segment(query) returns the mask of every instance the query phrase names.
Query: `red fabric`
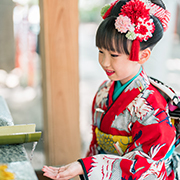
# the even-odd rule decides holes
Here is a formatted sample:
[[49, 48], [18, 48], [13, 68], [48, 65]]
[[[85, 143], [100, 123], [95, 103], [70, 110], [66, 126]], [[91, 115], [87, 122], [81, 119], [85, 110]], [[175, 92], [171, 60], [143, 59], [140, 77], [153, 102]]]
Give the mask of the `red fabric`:
[[139, 61], [139, 57], [140, 45], [140, 41], [137, 39], [135, 39], [132, 44], [130, 55], [130, 60], [133, 61]]
[[88, 169], [87, 174], [92, 170], [90, 169], [94, 166], [92, 165], [94, 161], [92, 160], [95, 159], [91, 157], [87, 157], [83, 159], [82, 160], [82, 161], [86, 160], [86, 162], [88, 163], [84, 164], [84, 167], [87, 171]]
[[137, 25], [139, 20], [138, 20], [139, 18], [146, 19], [144, 18], [149, 18], [149, 9], [146, 9], [146, 7], [144, 3], [142, 1], [138, 0], [132, 0], [128, 2], [123, 6], [120, 14], [126, 16], [128, 16], [131, 20], [131, 22], [135, 24], [136, 25]]
[[153, 15], [157, 17], [161, 22], [163, 26], [165, 32], [168, 28], [168, 22], [170, 21], [171, 13], [167, 10], [164, 9], [157, 5], [152, 3], [151, 6], [151, 7], [153, 10]]
[[[122, 174], [122, 176], [125, 180], [126, 178], [124, 177], [128, 177], [131, 176], [132, 178], [133, 179], [137, 180], [136, 179], [136, 178], [141, 176], [141, 174], [148, 170], [150, 166], [150, 164], [146, 161], [148, 160], [138, 155], [136, 155], [135, 160], [136, 158], [135, 162], [137, 163], [135, 163], [131, 160], [126, 159], [122, 159], [121, 164], [120, 162], [120, 167], [123, 167]], [[131, 173], [131, 174], [130, 176], [129, 168], [130, 170], [132, 166], [134, 170], [135, 171]], [[126, 164], [126, 166], [123, 165]], [[137, 171], [136, 173], [134, 172]]]
[[[95, 105], [92, 106], [96, 108], [103, 106], [105, 109], [110, 108], [106, 113], [107, 113], [101, 123], [100, 130], [109, 134], [113, 134], [116, 128], [117, 135], [121, 135], [125, 132], [133, 137], [133, 142], [129, 144], [127, 149], [123, 156], [99, 154], [91, 157], [82, 159], [82, 164], [85, 168], [84, 173], [87, 174], [89, 180], [97, 179], [101, 180], [110, 178], [116, 176], [117, 179], [127, 180], [132, 179], [136, 180], [142, 177], [144, 178], [150, 175], [154, 175], [163, 180], [173, 180], [174, 176], [173, 171], [168, 178], [163, 159], [174, 143], [175, 137], [175, 128], [170, 122], [166, 109], [167, 104], [165, 100], [155, 88], [150, 84], [146, 75], [143, 70], [140, 75], [137, 77], [136, 82], [140, 81], [146, 89], [132, 101], [132, 97], [138, 89], [136, 83], [132, 83], [118, 98], [110, 107], [104, 107], [111, 95], [104, 90], [108, 88], [110, 93], [113, 83], [107, 83], [102, 85], [98, 90], [99, 96], [98, 101], [94, 101]], [[129, 101], [131, 98], [132, 103], [127, 106], [127, 102], [125, 103], [122, 101]], [[122, 107], [119, 106], [125, 106], [127, 110], [122, 112]], [[96, 144], [92, 144], [94, 151], [97, 147]], [[117, 126], [112, 125], [116, 120]], [[121, 119], [115, 119], [116, 116]]]
[[[146, 126], [142, 125], [138, 122], [137, 122], [133, 124], [132, 133], [133, 138], [134, 142], [133, 144], [129, 146], [128, 151], [133, 151], [131, 150], [135, 149], [137, 144], [142, 144], [142, 146], [143, 152], [144, 152], [150, 156], [153, 160], [157, 161], [160, 159], [164, 158], [165, 153], [166, 154], [174, 139], [174, 134], [175, 130], [173, 126], [170, 130], [170, 127], [167, 121], [163, 121], [163, 120], [158, 124], [154, 124]], [[153, 156], [153, 153], [157, 150], [159, 145], [162, 145], [161, 149], [156, 154], [156, 156]], [[163, 110], [162, 114], [165, 116], [165, 112]], [[166, 132], [170, 131], [168, 137]], [[167, 116], [166, 114], [166, 116], [165, 119]], [[147, 140], [148, 138], [148, 142]]]
[[115, 81], [113, 81], [110, 88], [109, 93], [109, 97], [108, 106], [110, 107], [113, 102], [113, 94], [115, 86]]
[[[114, 135], [118, 135], [119, 133], [119, 131], [116, 129], [112, 128], [108, 128], [106, 127], [111, 127], [111, 125], [114, 119], [115, 115], [117, 115], [123, 112], [123, 111], [126, 107], [140, 92], [138, 88], [135, 89], [133, 89], [130, 93], [129, 91], [125, 92], [123, 91], [121, 95], [116, 99], [116, 103], [112, 104], [111, 108], [107, 111], [103, 118], [101, 122], [101, 130], [105, 133]], [[120, 132], [123, 134], [120, 135], [127, 135], [127, 133]], [[110, 96], [109, 98], [111, 98]], [[125, 99], [127, 100], [124, 100]]]
[[[93, 125], [94, 123], [94, 119], [92, 116], [93, 123], [92, 121], [92, 138], [89, 148], [88, 152], [86, 153], [86, 157], [88, 157], [96, 154], [97, 143], [95, 131], [96, 126]], [[94, 114], [95, 110], [95, 108], [94, 107], [97, 94], [96, 94], [93, 100], [92, 107], [92, 114]]]
[[175, 177], [173, 170], [169, 176], [168, 175], [168, 180], [174, 180], [175, 178]]

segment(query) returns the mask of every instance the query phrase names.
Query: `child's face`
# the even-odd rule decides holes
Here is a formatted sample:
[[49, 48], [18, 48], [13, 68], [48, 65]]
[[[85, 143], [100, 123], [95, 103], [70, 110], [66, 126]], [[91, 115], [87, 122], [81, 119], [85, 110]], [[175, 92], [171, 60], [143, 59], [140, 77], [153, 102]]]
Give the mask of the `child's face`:
[[137, 62], [136, 62], [129, 60], [129, 55], [123, 54], [119, 54], [119, 53], [115, 51], [109, 51], [103, 48], [98, 48], [99, 50], [99, 62], [102, 67], [106, 73], [110, 80], [116, 81], [120, 81], [122, 85], [123, 84], [124, 84], [134, 77], [138, 72], [140, 68], [141, 65]]

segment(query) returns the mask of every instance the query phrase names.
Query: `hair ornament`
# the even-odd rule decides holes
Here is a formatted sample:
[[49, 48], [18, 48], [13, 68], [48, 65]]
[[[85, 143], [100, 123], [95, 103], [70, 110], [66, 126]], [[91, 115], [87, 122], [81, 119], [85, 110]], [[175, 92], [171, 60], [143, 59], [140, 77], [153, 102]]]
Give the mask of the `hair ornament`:
[[106, 4], [101, 10], [101, 16], [104, 20], [105, 19], [110, 15], [112, 9], [116, 4], [118, 1], [121, 1], [119, 0], [115, 0], [117, 1], [110, 3], [112, 4]]
[[153, 15], [158, 18], [161, 22], [163, 26], [164, 31], [166, 31], [168, 28], [168, 22], [170, 21], [171, 13], [167, 10], [166, 10], [155, 4], [151, 3], [150, 12], [151, 15]]
[[149, 8], [150, 8], [151, 2], [150, 0], [139, 0], [142, 1], [144, 4], [145, 2], [146, 7]]
[[107, 11], [110, 9], [111, 5], [110, 4], [106, 4], [101, 10], [101, 16], [104, 20], [106, 18], [103, 18]]
[[130, 18], [127, 16], [119, 15], [116, 20], [115, 22], [115, 26], [118, 31], [118, 32], [125, 33], [130, 30], [133, 31], [134, 29], [134, 27], [132, 23]]
[[150, 19], [150, 9], [145, 5], [149, 5], [148, 1], [138, 0], [132, 0], [128, 2], [123, 6], [122, 7], [121, 12], [115, 21], [115, 28], [119, 31], [117, 32], [126, 33], [126, 38], [133, 41], [131, 49], [130, 58], [130, 60], [135, 61], [139, 61], [139, 56], [140, 42], [145, 41], [146, 41], [154, 35], [151, 34], [155, 31], [155, 27], [152, 19]]
[[[139, 56], [140, 42], [145, 41], [152, 37], [155, 30], [155, 26], [152, 19], [151, 20], [150, 15], [153, 15], [157, 17], [161, 22], [163, 26], [164, 31], [166, 31], [168, 27], [168, 23], [170, 19], [170, 12], [153, 3], [149, 0], [131, 0], [127, 2], [126, 3], [126, 4], [122, 6], [121, 11], [119, 15], [115, 21], [115, 28], [119, 31], [117, 32], [126, 33], [126, 38], [132, 41], [133, 41], [132, 44], [130, 56], [130, 60], [135, 61], [139, 61]], [[116, 1], [102, 8], [101, 13], [102, 18], [105, 19], [110, 15], [112, 8], [121, 0], [116, 0]]]
[[121, 12], [117, 18], [115, 22], [115, 27], [119, 32], [124, 33], [128, 32], [126, 35], [126, 36], [129, 40], [133, 40], [138, 39], [141, 43], [143, 40], [146, 41], [151, 37], [152, 37], [152, 33], [154, 32], [155, 28], [152, 18], [151, 20], [149, 14], [150, 9], [147, 9], [146, 4], [140, 0], [132, 0], [128, 2], [123, 6], [122, 7]]

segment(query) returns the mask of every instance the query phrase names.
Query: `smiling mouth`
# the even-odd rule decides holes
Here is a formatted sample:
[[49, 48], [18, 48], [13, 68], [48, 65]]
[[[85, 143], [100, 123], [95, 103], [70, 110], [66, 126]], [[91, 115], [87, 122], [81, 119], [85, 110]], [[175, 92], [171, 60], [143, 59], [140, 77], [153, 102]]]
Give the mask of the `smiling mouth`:
[[115, 72], [116, 71], [105, 70], [106, 74], [109, 76], [113, 75]]

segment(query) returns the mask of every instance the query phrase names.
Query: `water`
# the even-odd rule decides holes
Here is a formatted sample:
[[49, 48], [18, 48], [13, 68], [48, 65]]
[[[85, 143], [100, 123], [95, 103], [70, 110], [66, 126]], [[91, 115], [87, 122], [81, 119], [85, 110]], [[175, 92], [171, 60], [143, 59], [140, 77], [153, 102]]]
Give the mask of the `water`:
[[33, 145], [32, 150], [30, 154], [30, 162], [33, 158], [34, 152], [38, 142], [34, 142]]

